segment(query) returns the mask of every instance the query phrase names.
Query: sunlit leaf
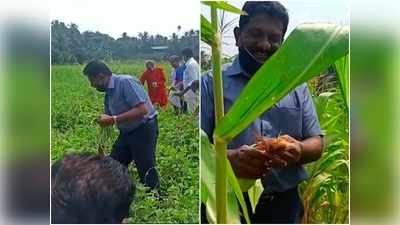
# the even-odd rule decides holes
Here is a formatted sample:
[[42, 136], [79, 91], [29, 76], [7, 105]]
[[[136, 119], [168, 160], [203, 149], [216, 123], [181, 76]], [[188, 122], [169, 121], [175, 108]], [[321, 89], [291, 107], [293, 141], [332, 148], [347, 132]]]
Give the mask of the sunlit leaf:
[[254, 212], [255, 214], [255, 210], [260, 197], [264, 189], [262, 183], [261, 184], [261, 179], [258, 179], [254, 185], [248, 190], [249, 199], [251, 204], [253, 214]]
[[335, 62], [336, 70], [338, 74], [338, 79], [339, 77], [340, 83], [341, 91], [347, 107], [349, 106], [349, 59], [348, 55], [345, 56], [339, 59]]
[[210, 22], [202, 15], [201, 16], [201, 40], [209, 45], [212, 45], [214, 38], [214, 34], [215, 34], [214, 30], [213, 30]]
[[250, 219], [249, 219], [247, 207], [245, 202], [241, 188], [235, 175], [231, 166], [230, 162], [228, 162], [227, 165], [227, 169], [228, 183], [235, 193], [237, 200], [239, 203], [242, 209], [243, 215], [247, 223], [250, 223]]
[[202, 1], [202, 3], [211, 7], [215, 7], [215, 8], [219, 9], [233, 13], [239, 14], [246, 15], [246, 13], [242, 11], [238, 8], [224, 1]]
[[215, 164], [215, 155], [213, 149], [213, 147], [209, 141], [207, 136], [204, 131], [200, 130], [201, 134], [201, 155], [200, 159], [201, 177], [201, 198], [202, 202], [206, 205], [206, 210], [207, 218], [210, 223], [216, 223], [216, 204], [215, 199], [216, 201], [215, 194], [215, 173], [216, 169]]
[[238, 182], [242, 191], [245, 192], [249, 189], [255, 184], [256, 180], [254, 179], [246, 179], [238, 178]]

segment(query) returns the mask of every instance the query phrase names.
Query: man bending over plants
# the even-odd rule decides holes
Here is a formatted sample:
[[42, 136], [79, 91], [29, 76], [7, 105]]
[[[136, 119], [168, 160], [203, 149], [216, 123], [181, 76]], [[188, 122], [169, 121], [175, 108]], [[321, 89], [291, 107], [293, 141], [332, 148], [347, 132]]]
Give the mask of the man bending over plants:
[[[304, 207], [298, 194], [298, 184], [308, 178], [303, 164], [314, 161], [320, 158], [323, 146], [322, 135], [312, 99], [306, 84], [302, 84], [283, 98], [250, 125], [228, 145], [228, 158], [237, 177], [242, 178], [261, 179], [265, 189], [256, 208], [255, 214], [250, 215], [251, 223], [300, 223]], [[242, 9], [248, 15], [240, 15], [239, 26], [234, 29], [234, 34], [239, 53], [233, 63], [224, 67], [223, 74], [223, 87], [225, 111], [229, 109], [253, 75], [274, 53], [281, 46], [288, 24], [288, 14], [286, 8], [278, 2], [266, 1], [250, 2], [245, 3]], [[201, 77], [201, 128], [207, 133], [211, 142], [215, 125], [213, 87], [213, 82], [211, 73]], [[264, 145], [260, 142], [260, 137], [279, 138], [280, 142], [274, 142], [278, 149], [264, 152], [249, 146]], [[202, 221], [206, 222], [204, 210], [202, 210]], [[248, 196], [245, 192], [248, 208], [250, 208]], [[262, 139], [268, 145], [268, 139]], [[287, 144], [280, 144], [284, 140]]]
[[155, 166], [156, 158], [155, 160], [156, 143], [158, 135], [157, 113], [143, 87], [137, 79], [128, 75], [114, 75], [104, 62], [95, 60], [88, 63], [84, 69], [83, 72], [88, 78], [92, 87], [96, 88], [99, 92], [105, 92], [104, 103], [105, 113], [100, 116], [98, 122], [101, 127], [105, 127], [115, 125], [119, 130], [119, 136], [115, 142], [110, 156], [127, 167], [134, 160], [138, 170], [141, 182], [152, 189], [158, 189], [159, 183], [158, 173]]

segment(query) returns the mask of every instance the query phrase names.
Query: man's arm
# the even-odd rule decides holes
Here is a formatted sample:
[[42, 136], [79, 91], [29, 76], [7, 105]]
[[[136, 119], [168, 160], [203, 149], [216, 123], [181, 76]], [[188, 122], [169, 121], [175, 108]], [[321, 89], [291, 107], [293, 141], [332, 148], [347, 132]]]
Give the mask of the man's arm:
[[301, 156], [298, 162], [298, 163], [303, 164], [304, 164], [318, 160], [321, 156], [322, 154], [323, 146], [324, 146], [322, 137], [318, 136], [314, 136], [306, 139], [301, 142], [302, 148]]
[[182, 96], [188, 91], [192, 89], [192, 90], [194, 89], [198, 89], [199, 85], [199, 80], [193, 80], [186, 88], [181, 91], [176, 93], [176, 95], [181, 96]]
[[148, 113], [148, 110], [144, 101], [143, 103], [140, 103], [136, 106], [126, 112], [122, 113], [118, 115], [111, 116], [106, 114], [102, 114], [98, 122], [100, 126], [105, 127], [113, 125], [120, 122], [130, 121], [134, 121], [141, 118]]
[[139, 104], [128, 111], [120, 114], [118, 115], [116, 115], [116, 121], [117, 123], [121, 122], [130, 121], [134, 121], [143, 118], [143, 116], [147, 114], [148, 112], [145, 102], [141, 102], [143, 103], [139, 103]]
[[133, 79], [128, 79], [124, 80], [122, 87], [122, 91], [123, 95], [122, 96], [131, 109], [126, 112], [116, 115], [112, 116], [104, 114], [100, 117], [99, 121], [100, 126], [109, 126], [119, 122], [135, 120], [139, 118], [143, 118], [143, 116], [147, 114], [149, 110], [146, 106], [146, 101], [148, 101], [148, 98], [143, 86], [132, 78]]

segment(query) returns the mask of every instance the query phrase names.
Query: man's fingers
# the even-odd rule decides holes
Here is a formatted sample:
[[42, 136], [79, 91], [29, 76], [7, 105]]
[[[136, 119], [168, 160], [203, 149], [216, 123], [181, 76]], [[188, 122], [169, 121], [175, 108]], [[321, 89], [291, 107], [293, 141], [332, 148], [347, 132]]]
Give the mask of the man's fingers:
[[299, 146], [295, 144], [291, 144], [290, 146], [289, 144], [286, 150], [288, 152], [292, 154], [295, 159], [298, 159], [300, 157], [301, 153], [301, 147], [299, 147]]
[[291, 153], [291, 152], [286, 151], [282, 151], [276, 154], [280, 157], [279, 158], [287, 162], [291, 162], [296, 161], [296, 156]]
[[263, 174], [267, 171], [266, 166], [256, 167], [246, 164], [241, 164], [239, 168], [238, 175], [238, 177], [247, 178], [257, 179], [263, 176]]
[[241, 149], [240, 152], [241, 154], [246, 156], [247, 158], [256, 159], [265, 160], [267, 156], [265, 152], [263, 151], [257, 150], [252, 148], [250, 149]]
[[256, 153], [256, 154], [250, 152], [255, 150], [248, 150], [250, 151], [245, 150], [241, 150], [239, 154], [239, 161], [243, 164], [249, 165], [255, 168], [257, 168], [264, 165], [265, 159], [266, 159], [264, 155], [260, 156]]
[[267, 167], [276, 168], [286, 167], [288, 163], [285, 161], [279, 158], [279, 156], [275, 155], [274, 156], [273, 154], [272, 159], [268, 160], [267, 161], [265, 164]]
[[290, 136], [286, 134], [278, 137], [281, 138], [289, 142], [293, 143], [297, 142], [297, 140]]

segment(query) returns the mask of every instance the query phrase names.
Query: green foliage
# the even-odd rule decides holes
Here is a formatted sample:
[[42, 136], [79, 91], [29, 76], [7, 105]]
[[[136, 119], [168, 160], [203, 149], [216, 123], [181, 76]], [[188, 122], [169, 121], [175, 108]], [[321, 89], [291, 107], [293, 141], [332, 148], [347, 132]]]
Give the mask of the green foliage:
[[201, 17], [201, 40], [206, 43], [210, 45], [212, 45], [215, 33], [212, 28], [211, 25], [210, 21], [208, 21], [202, 14]]
[[340, 83], [341, 91], [347, 107], [349, 106], [349, 59], [348, 55], [345, 56], [341, 58], [342, 59], [337, 60], [335, 64], [338, 77], [339, 77]]
[[[311, 163], [306, 166], [310, 178], [300, 186], [301, 194], [304, 206], [304, 212], [303, 223], [348, 223], [349, 219], [348, 215], [349, 211], [348, 205], [349, 201], [349, 132], [348, 109], [339, 86], [337, 86], [329, 92], [324, 92], [314, 97], [314, 101], [322, 129], [325, 135], [325, 146], [324, 151], [321, 157], [318, 161]], [[349, 79], [348, 75], [345, 79]]]
[[[51, 25], [51, 40], [52, 46], [51, 50], [52, 64], [73, 64], [77, 63], [82, 64], [92, 59], [101, 59], [107, 61], [135, 59], [141, 58], [164, 59], [172, 54], [179, 55], [184, 48], [190, 48], [194, 50], [194, 55], [198, 55], [198, 43], [199, 31], [192, 29], [184, 32], [183, 35], [178, 36], [176, 33], [172, 33], [171, 37], [163, 36], [159, 34], [150, 34], [146, 31], [139, 33], [137, 37], [133, 36], [128, 36], [126, 32], [122, 33], [121, 37], [115, 39], [107, 34], [99, 32], [86, 31], [80, 32], [77, 25], [72, 23], [68, 25], [55, 19]], [[153, 46], [168, 46], [167, 50], [152, 50]]]
[[[199, 199], [198, 192], [199, 188], [198, 173], [198, 118], [191, 115], [175, 115], [173, 109], [169, 108], [165, 111], [159, 110], [158, 120], [159, 124], [159, 137], [157, 143], [157, 168], [160, 175], [161, 189], [164, 199], [160, 201], [151, 193], [147, 193], [144, 187], [140, 184], [137, 170], [131, 165], [130, 172], [136, 181], [138, 187], [134, 201], [132, 205], [128, 222], [133, 223], [198, 223]], [[51, 142], [52, 146], [51, 155], [52, 161], [60, 159], [67, 153], [79, 153], [86, 152], [97, 154], [100, 130], [95, 121], [103, 111], [103, 94], [90, 87], [86, 77], [82, 73], [83, 66], [77, 65], [54, 65], [52, 69], [52, 90], [51, 94], [52, 114]], [[144, 61], [133, 62], [109, 64], [113, 72], [117, 74], [129, 74], [140, 75], [144, 70]], [[112, 128], [110, 138], [105, 138], [106, 154], [110, 153], [113, 142], [117, 136], [117, 130]], [[170, 66], [168, 62], [161, 62], [162, 67], [166, 70], [167, 80], [169, 79]]]
[[202, 3], [211, 7], [225, 11], [238, 14], [245, 14], [247, 13], [243, 12], [238, 8], [224, 1], [202, 1]]

